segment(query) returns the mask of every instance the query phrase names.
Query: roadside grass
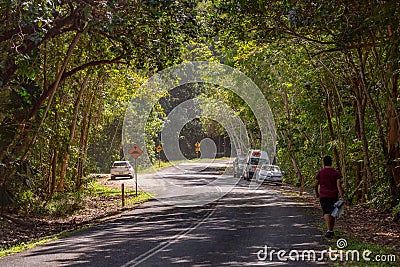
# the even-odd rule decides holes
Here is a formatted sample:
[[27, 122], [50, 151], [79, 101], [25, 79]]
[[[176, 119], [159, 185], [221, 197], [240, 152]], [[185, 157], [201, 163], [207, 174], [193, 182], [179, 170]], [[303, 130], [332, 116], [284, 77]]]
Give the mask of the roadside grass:
[[[326, 260], [333, 266], [348, 266], [352, 267], [369, 266], [374, 266], [378, 267], [385, 266], [399, 266], [400, 259], [400, 255], [397, 255], [396, 249], [394, 247], [386, 246], [382, 246], [364, 241], [350, 233], [335, 227], [335, 238], [326, 238], [327, 246], [324, 260]], [[324, 224], [321, 212], [316, 210], [310, 211], [310, 215], [316, 218], [320, 217], [320, 220], [314, 222], [313, 224], [321, 230], [321, 235], [325, 235], [325, 224]], [[332, 254], [328, 254], [330, 250]]]
[[[325, 258], [330, 266], [348, 266], [352, 267], [367, 266], [399, 266], [400, 256], [394, 246], [384, 246], [364, 241], [360, 238], [351, 233], [345, 231], [339, 228], [335, 227], [335, 237], [330, 239], [325, 239], [327, 244]], [[325, 234], [325, 225], [323, 221], [322, 212], [318, 209], [312, 209], [307, 213], [315, 220], [312, 224], [320, 230], [322, 236]], [[310, 192], [306, 193], [301, 196], [299, 191], [286, 191], [284, 194], [299, 201], [306, 201], [311, 203], [312, 195]], [[331, 258], [328, 253], [328, 251], [332, 251]]]
[[152, 173], [152, 172], [160, 170], [166, 168], [182, 163], [187, 162], [184, 160], [180, 161], [169, 162], [160, 161], [160, 163], [157, 161], [154, 162], [152, 166], [145, 168], [139, 166], [138, 169], [138, 173], [143, 174]]
[[[148, 192], [138, 191], [137, 196], [135, 190], [127, 188], [124, 189], [125, 197], [125, 207], [133, 207], [143, 203], [152, 199], [155, 197], [155, 194]], [[94, 196], [103, 197], [121, 198], [121, 189], [117, 188], [109, 187], [98, 182], [95, 181], [90, 184], [90, 194]], [[122, 206], [122, 200], [117, 201], [117, 206], [120, 207]], [[108, 205], [116, 205], [111, 203]]]
[[[154, 198], [154, 194], [142, 191], [138, 191], [138, 195], [136, 197], [136, 191], [128, 188], [125, 189], [125, 207], [122, 209], [121, 189], [109, 187], [101, 184], [96, 181], [93, 181], [89, 183], [85, 192], [86, 197], [93, 199], [98, 199], [98, 202], [102, 202], [102, 199], [117, 199], [113, 202], [101, 203], [100, 209], [112, 206], [118, 207], [111, 212], [107, 212], [106, 215], [96, 220], [90, 221], [87, 222], [75, 229], [71, 230], [67, 230], [60, 233], [44, 237], [28, 242], [23, 242], [17, 245], [4, 249], [0, 250], [0, 258], [9, 255], [21, 252], [49, 242], [62, 238], [67, 237], [71, 235], [85, 230], [103, 221], [112, 216], [122, 212], [130, 208], [133, 208], [141, 204]], [[69, 215], [73, 216], [77, 214], [90, 214], [90, 211], [83, 208], [79, 208]], [[66, 214], [64, 212], [61, 217], [65, 218]], [[85, 202], [85, 196], [81, 201]]]
[[39, 245], [45, 244], [52, 241], [67, 237], [75, 233], [77, 233], [85, 230], [89, 228], [90, 227], [81, 227], [81, 228], [65, 232], [64, 232], [50, 236], [41, 238], [40, 239], [29, 242], [23, 242], [19, 244], [6, 249], [0, 250], [0, 258], [10, 255], [22, 252], [26, 250], [31, 249]]

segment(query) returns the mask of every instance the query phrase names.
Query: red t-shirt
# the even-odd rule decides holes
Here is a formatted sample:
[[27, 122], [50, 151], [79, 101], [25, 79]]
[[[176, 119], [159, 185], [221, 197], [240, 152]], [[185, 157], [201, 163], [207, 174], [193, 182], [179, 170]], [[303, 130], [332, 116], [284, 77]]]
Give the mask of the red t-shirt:
[[340, 172], [332, 168], [323, 168], [317, 173], [316, 178], [319, 182], [320, 186], [319, 194], [320, 198], [338, 198], [338, 195], [337, 180], [340, 179]]

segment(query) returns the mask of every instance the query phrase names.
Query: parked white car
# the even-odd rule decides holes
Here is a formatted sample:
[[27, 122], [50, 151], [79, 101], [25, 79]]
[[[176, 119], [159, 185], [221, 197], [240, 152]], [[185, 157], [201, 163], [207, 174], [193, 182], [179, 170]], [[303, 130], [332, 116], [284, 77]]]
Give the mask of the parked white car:
[[126, 177], [133, 178], [134, 174], [134, 170], [129, 161], [115, 161], [111, 167], [110, 174], [111, 174], [111, 178], [112, 180], [116, 178], [117, 177]]
[[275, 165], [262, 165], [261, 168], [257, 169], [257, 170], [254, 175], [257, 183], [270, 182], [280, 185], [282, 185], [283, 176], [279, 166]]

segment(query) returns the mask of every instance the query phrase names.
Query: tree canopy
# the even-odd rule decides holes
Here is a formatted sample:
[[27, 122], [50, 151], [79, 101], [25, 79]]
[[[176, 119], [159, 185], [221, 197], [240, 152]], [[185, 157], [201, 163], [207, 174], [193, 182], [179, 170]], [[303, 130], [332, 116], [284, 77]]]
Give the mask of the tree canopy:
[[[387, 209], [400, 206], [400, 108], [399, 81], [400, 3], [394, 0], [326, 1], [291, 0], [145, 1], [106, 0], [94, 1], [19, 1], [5, 0], [0, 5], [0, 100], [0, 180], [2, 190], [8, 190], [20, 208], [28, 191], [36, 202], [51, 199], [55, 192], [69, 192], [79, 190], [84, 184], [88, 173], [99, 169], [106, 171], [111, 161], [122, 157], [121, 136], [122, 123], [127, 104], [134, 95], [142, 95], [141, 85], [156, 72], [184, 61], [202, 60], [220, 62], [240, 70], [253, 80], [261, 89], [274, 114], [278, 134], [277, 161], [286, 172], [287, 181], [311, 186], [324, 154], [331, 154], [342, 175], [348, 198], [352, 203], [364, 202]], [[213, 91], [202, 91], [203, 96], [211, 96], [230, 106], [245, 123], [253, 146], [259, 146], [260, 130], [254, 115], [239, 96], [228, 90], [219, 87]], [[154, 108], [155, 114], [149, 122], [149, 146], [156, 146], [160, 127], [171, 102], [165, 102]], [[203, 135], [225, 136], [223, 129], [213, 132], [219, 126], [210, 121], [203, 120], [186, 127], [188, 132], [203, 129]], [[184, 97], [193, 95], [196, 86], [188, 86], [179, 93]]]

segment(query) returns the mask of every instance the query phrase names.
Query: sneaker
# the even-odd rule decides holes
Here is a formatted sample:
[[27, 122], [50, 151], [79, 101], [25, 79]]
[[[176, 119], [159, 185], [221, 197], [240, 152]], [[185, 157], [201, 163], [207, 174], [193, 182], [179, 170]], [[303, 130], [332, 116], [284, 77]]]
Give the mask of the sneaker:
[[334, 236], [334, 232], [329, 230], [326, 232], [326, 233], [325, 237], [330, 238]]

